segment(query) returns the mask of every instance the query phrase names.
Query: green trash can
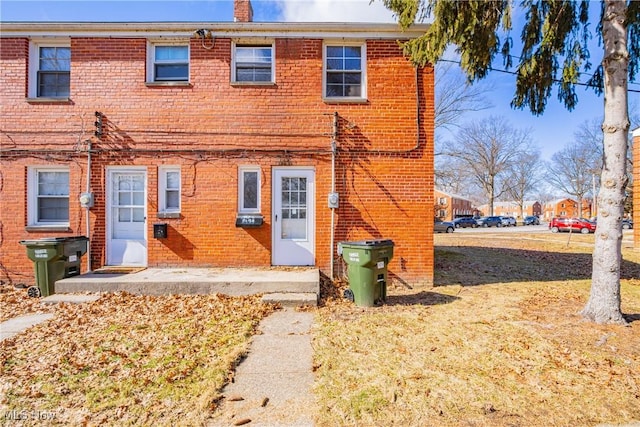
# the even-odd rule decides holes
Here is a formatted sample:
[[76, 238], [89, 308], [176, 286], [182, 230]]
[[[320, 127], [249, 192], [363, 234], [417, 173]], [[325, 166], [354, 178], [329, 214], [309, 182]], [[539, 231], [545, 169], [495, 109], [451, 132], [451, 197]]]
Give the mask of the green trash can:
[[80, 274], [80, 258], [86, 253], [89, 239], [84, 236], [46, 238], [31, 240], [23, 240], [18, 243], [27, 247], [27, 255], [34, 263], [35, 279], [37, 287], [30, 287], [27, 294], [32, 297], [42, 296], [45, 297], [55, 293], [54, 283], [62, 278], [71, 277]]
[[349, 289], [345, 292], [345, 296], [359, 306], [370, 307], [374, 306], [377, 301], [386, 301], [388, 265], [392, 258], [394, 245], [393, 241], [388, 239], [377, 239], [348, 242], [339, 242], [338, 247], [338, 253], [341, 254], [348, 268]]

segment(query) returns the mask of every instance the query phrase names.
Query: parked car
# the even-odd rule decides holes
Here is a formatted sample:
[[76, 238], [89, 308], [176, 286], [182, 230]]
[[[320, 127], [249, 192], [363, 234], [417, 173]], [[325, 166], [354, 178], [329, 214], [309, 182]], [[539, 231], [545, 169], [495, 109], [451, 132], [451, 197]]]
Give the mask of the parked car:
[[539, 225], [540, 223], [539, 218], [536, 216], [526, 216], [523, 220], [523, 225]]
[[490, 227], [494, 226], [498, 227], [502, 227], [502, 221], [500, 217], [498, 216], [485, 216], [487, 217], [482, 217], [476, 220], [478, 226], [486, 227]]
[[440, 221], [436, 220], [435, 223], [434, 228], [434, 232], [437, 233], [453, 233], [455, 228], [455, 226], [453, 222]]
[[461, 217], [459, 218], [455, 218], [453, 221], [455, 228], [466, 228], [470, 227], [474, 228], [478, 227], [478, 225], [475, 219], [471, 217]]
[[556, 233], [560, 231], [567, 231], [579, 232], [585, 234], [595, 232], [596, 228], [596, 223], [580, 218], [574, 218], [556, 217], [551, 219], [549, 223], [549, 228], [551, 232]]
[[514, 217], [506, 216], [500, 216], [501, 221], [503, 226], [516, 226], [516, 221]]
[[622, 229], [633, 229], [633, 221], [630, 219], [624, 219], [621, 221], [622, 227]]

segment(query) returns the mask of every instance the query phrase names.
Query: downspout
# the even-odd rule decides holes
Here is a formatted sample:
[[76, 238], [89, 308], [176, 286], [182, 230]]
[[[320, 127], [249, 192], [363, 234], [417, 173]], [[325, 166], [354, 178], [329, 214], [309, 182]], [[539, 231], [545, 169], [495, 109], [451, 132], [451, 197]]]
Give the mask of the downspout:
[[[87, 244], [87, 253], [86, 251], [87, 259], [87, 272], [91, 272], [91, 250], [90, 227], [90, 208], [88, 205], [85, 209], [86, 215], [86, 235], [89, 240]], [[91, 175], [91, 154], [92, 144], [89, 139], [87, 147], [87, 165], [86, 188], [86, 194], [90, 193], [91, 189], [90, 183]]]
[[[333, 117], [333, 123], [331, 147], [332, 156], [331, 177], [331, 193], [335, 194], [336, 189], [335, 178], [335, 165], [337, 149], [337, 142], [336, 142], [338, 131], [338, 112], [334, 112]], [[330, 278], [333, 282], [334, 276], [334, 254], [335, 232], [335, 207], [331, 207], [331, 229], [330, 246], [331, 244], [330, 253]]]

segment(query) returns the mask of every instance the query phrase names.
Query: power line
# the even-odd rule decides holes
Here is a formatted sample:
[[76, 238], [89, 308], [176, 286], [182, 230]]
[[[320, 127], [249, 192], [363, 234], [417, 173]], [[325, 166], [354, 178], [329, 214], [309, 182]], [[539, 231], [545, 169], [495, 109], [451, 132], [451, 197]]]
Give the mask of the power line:
[[[491, 71], [499, 72], [512, 75], [517, 75], [517, 73], [509, 70], [490, 67]], [[587, 83], [577, 82], [573, 85], [589, 87], [596, 88], [592, 85]], [[454, 63], [460, 65], [462, 62], [454, 60], [440, 59], [441, 62], [445, 62]], [[633, 89], [627, 88], [627, 92], [636, 93], [640, 93], [640, 90]], [[559, 83], [563, 81], [557, 79], [553, 79], [554, 82]], [[628, 84], [636, 84], [640, 85], [640, 83], [628, 82]], [[581, 74], [591, 75], [587, 73], [583, 73]]]

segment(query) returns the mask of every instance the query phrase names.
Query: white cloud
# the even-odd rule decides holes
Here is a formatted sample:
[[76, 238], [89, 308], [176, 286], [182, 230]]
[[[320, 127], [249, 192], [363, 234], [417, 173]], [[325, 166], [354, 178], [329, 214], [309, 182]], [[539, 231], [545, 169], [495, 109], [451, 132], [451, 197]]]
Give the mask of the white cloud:
[[395, 23], [396, 21], [391, 11], [385, 8], [380, 0], [375, 0], [370, 4], [370, 0], [288, 0], [280, 2], [279, 6], [282, 14], [280, 19], [287, 22], [358, 22]]

